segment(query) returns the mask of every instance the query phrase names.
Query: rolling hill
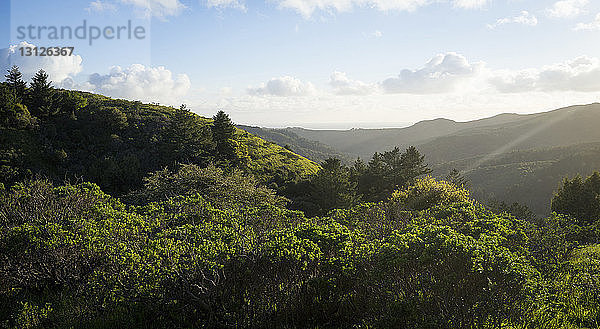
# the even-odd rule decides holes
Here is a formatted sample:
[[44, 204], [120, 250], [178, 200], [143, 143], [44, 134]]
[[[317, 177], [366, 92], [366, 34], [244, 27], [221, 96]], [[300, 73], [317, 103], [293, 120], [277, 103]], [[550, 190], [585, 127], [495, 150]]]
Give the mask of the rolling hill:
[[[527, 115], [503, 114], [489, 118], [467, 122], [457, 122], [445, 119], [439, 119], [420, 122], [410, 127], [393, 129], [355, 129], [343, 131], [329, 130], [311, 130], [300, 128], [287, 128], [279, 131], [283, 134], [293, 133], [303, 139], [313, 140], [329, 146], [334, 150], [331, 154], [341, 153], [348, 157], [370, 158], [373, 153], [388, 150], [397, 146], [403, 149], [413, 144], [424, 154], [436, 177], [443, 177], [453, 168], [460, 170], [471, 182], [472, 189], [477, 198], [485, 200], [496, 199], [526, 204], [538, 214], [546, 214], [549, 210], [549, 201], [562, 178], [579, 174], [586, 175], [600, 168], [600, 104], [594, 104], [573, 106], [552, 111]], [[261, 137], [270, 138], [257, 132]]]
[[[74, 91], [57, 90], [52, 105], [53, 112], [35, 119], [25, 125], [0, 125], [0, 182], [7, 186], [24, 179], [43, 177], [55, 182], [72, 181], [92, 181], [115, 195], [121, 195], [141, 186], [144, 178], [151, 172], [183, 163], [190, 163], [204, 166], [211, 162], [220, 162], [211, 131], [214, 120], [199, 116], [187, 110], [110, 98], [100, 95]], [[264, 140], [243, 130], [235, 128], [235, 151], [244, 163], [243, 170], [251, 174], [264, 184], [278, 184], [306, 177], [317, 172], [320, 168], [316, 163], [273, 143]]]

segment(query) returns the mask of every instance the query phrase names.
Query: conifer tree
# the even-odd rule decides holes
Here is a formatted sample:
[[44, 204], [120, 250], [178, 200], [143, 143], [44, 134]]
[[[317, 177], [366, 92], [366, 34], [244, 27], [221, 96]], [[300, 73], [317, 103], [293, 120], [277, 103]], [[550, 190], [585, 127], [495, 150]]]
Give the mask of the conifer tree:
[[26, 84], [22, 78], [22, 74], [19, 69], [15, 64], [8, 72], [5, 76], [7, 84], [14, 94], [18, 103], [22, 102], [25, 92], [26, 88]]
[[458, 187], [465, 188], [467, 188], [469, 184], [468, 180], [455, 168], [454, 168], [446, 175], [445, 180], [450, 183]]
[[36, 116], [47, 116], [51, 114], [52, 98], [54, 91], [52, 86], [52, 82], [48, 80], [48, 76], [46, 72], [42, 69], [40, 69], [33, 78], [30, 86], [29, 97], [29, 102], [28, 106]]
[[322, 168], [316, 176], [312, 178], [310, 194], [312, 202], [319, 206], [319, 215], [324, 215], [330, 210], [338, 208], [348, 208], [355, 204], [359, 199], [356, 193], [356, 183], [352, 182], [350, 178], [350, 170], [341, 164], [341, 160], [334, 158], [329, 158], [322, 163]]
[[565, 179], [552, 200], [551, 205], [552, 211], [563, 214], [571, 215], [581, 223], [592, 223], [600, 218], [600, 173], [596, 172], [584, 180], [578, 175], [571, 180]]
[[237, 158], [235, 143], [235, 127], [227, 114], [221, 110], [213, 117], [213, 126], [211, 127], [213, 140], [215, 144], [216, 149], [219, 160], [235, 163]]
[[400, 159], [404, 184], [409, 184], [413, 182], [417, 177], [431, 173], [431, 169], [429, 169], [427, 165], [424, 161], [425, 156], [420, 154], [420, 152], [414, 146], [410, 146], [401, 156]]

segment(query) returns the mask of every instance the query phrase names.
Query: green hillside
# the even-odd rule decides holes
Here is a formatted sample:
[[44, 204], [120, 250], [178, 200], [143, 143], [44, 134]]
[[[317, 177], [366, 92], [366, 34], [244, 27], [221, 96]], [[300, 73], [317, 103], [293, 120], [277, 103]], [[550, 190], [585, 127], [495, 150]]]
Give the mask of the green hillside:
[[[366, 161], [375, 152], [381, 152], [397, 146], [401, 148], [415, 145], [424, 154], [436, 177], [443, 178], [452, 169], [459, 169], [469, 181], [472, 189], [480, 200], [497, 200], [522, 203], [530, 207], [539, 215], [548, 214], [550, 201], [559, 181], [566, 176], [572, 176], [578, 173], [586, 175], [600, 168], [600, 150], [595, 143], [600, 142], [600, 103], [569, 107], [548, 112], [527, 115], [505, 114], [485, 119], [468, 122], [457, 122], [441, 119], [421, 122], [407, 128], [391, 129], [356, 129], [344, 131], [327, 131], [286, 128], [280, 132], [293, 132], [302, 138], [311, 139], [329, 145], [345, 156], [359, 155]], [[305, 153], [310, 157], [310, 152]]]
[[[55, 182], [83, 180], [97, 182], [105, 191], [119, 195], [141, 186], [142, 180], [148, 173], [167, 167], [173, 167], [180, 163], [191, 163], [204, 166], [209, 163], [223, 161], [216, 150], [217, 146], [211, 132], [213, 120], [201, 117], [187, 110], [110, 98], [89, 93], [59, 90], [54, 94], [53, 113], [41, 114], [22, 127], [11, 125], [0, 125], [0, 182], [8, 186], [24, 178], [45, 177]], [[299, 180], [317, 172], [318, 165], [307, 159], [273, 143], [267, 142], [242, 130], [236, 129], [232, 142], [239, 167], [258, 178], [263, 183], [279, 183]]]
[[338, 151], [322, 143], [309, 140], [299, 136], [291, 130], [283, 129], [273, 129], [239, 125], [237, 126], [239, 128], [260, 137], [284, 147], [296, 153], [319, 163], [331, 157], [339, 158], [344, 162], [349, 164], [356, 158], [352, 156]]
[[[546, 185], [557, 184], [551, 215], [535, 218], [521, 208], [480, 204], [465, 187], [464, 176], [455, 171], [444, 180], [433, 179], [425, 157], [414, 146], [377, 153], [370, 162], [355, 161], [350, 167], [331, 157], [320, 165], [235, 127], [225, 112], [219, 111], [209, 120], [187, 110], [120, 100], [92, 94], [53, 89], [41, 70], [27, 89], [23, 82], [0, 84], [0, 174], [0, 328], [66, 329], [153, 328], [484, 328], [598, 328], [600, 321], [600, 173], [558, 182], [558, 172], [595, 167], [600, 142], [459, 159], [432, 168], [443, 172], [454, 166], [463, 167], [471, 181], [492, 191], [504, 192], [505, 184], [521, 177], [516, 189], [540, 197]], [[520, 126], [507, 121], [512, 133]], [[474, 187], [475, 195], [487, 193]]]

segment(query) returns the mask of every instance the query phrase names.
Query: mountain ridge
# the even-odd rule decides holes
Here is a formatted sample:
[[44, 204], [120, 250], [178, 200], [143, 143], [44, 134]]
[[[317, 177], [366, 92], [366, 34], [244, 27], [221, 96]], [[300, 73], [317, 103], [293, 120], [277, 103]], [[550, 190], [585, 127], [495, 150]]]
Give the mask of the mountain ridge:
[[291, 132], [303, 139], [315, 141], [332, 149], [331, 157], [341, 153], [350, 159], [358, 157], [368, 161], [374, 152], [382, 152], [396, 147], [405, 148], [414, 144], [426, 157], [426, 161], [434, 170], [433, 175], [441, 179], [452, 169], [456, 168], [473, 182], [472, 190], [479, 199], [486, 200], [498, 199], [526, 204], [540, 215], [549, 213], [549, 202], [556, 189], [556, 182], [578, 173], [586, 175], [600, 167], [600, 129], [600, 103], [564, 107], [549, 111], [527, 114], [503, 113], [487, 118], [464, 122], [458, 122], [444, 118], [422, 121], [404, 128], [364, 129], [318, 131], [300, 128], [287, 128], [275, 131]]

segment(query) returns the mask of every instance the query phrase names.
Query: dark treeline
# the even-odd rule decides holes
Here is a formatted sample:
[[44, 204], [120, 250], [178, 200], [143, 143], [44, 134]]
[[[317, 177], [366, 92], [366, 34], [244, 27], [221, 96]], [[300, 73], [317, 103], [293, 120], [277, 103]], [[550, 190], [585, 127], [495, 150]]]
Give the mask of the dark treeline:
[[340, 159], [330, 158], [321, 163], [321, 170], [309, 179], [287, 187], [283, 193], [292, 200], [292, 208], [302, 210], [309, 216], [318, 215], [324, 215], [332, 209], [347, 208], [362, 202], [378, 202], [388, 199], [395, 190], [405, 187], [414, 182], [416, 178], [431, 172], [427, 167], [422, 156], [415, 147], [410, 147], [402, 153], [398, 147], [383, 153], [375, 153], [370, 161], [366, 164], [358, 158], [351, 168], [343, 165]]
[[93, 94], [53, 89], [45, 73], [39, 72], [28, 87], [15, 67], [0, 88], [0, 328], [473, 328], [597, 328], [600, 324], [600, 172], [586, 178], [565, 179], [552, 201], [553, 215], [538, 219], [524, 206], [497, 201], [485, 207], [470, 196], [468, 181], [455, 169], [442, 182], [431, 178], [424, 158], [414, 146], [375, 154], [367, 164], [358, 160], [349, 168], [331, 157], [319, 166], [284, 149], [236, 129], [223, 111], [206, 120], [183, 107], [177, 109], [113, 99]]

